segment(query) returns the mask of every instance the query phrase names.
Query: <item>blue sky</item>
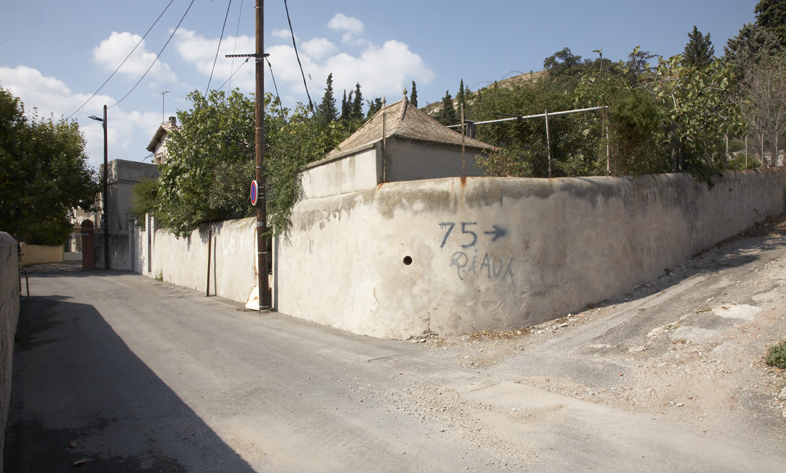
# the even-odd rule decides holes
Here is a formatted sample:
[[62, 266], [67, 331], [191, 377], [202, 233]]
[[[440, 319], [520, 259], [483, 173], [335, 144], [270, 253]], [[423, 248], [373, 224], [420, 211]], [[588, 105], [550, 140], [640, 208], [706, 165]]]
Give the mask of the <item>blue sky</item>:
[[[390, 103], [401, 98], [403, 88], [416, 81], [420, 105], [440, 100], [447, 89], [454, 95], [461, 79], [472, 91], [516, 73], [542, 70], [543, 59], [566, 47], [584, 58], [598, 57], [592, 50], [602, 50], [604, 58], [623, 60], [636, 47], [666, 57], [681, 53], [695, 24], [702, 33], [710, 33], [717, 56], [723, 55], [723, 46], [744, 24], [753, 21], [756, 0], [567, 1], [491, 0], [482, 1], [434, 0], [383, 2], [356, 0], [288, 0], [289, 9], [312, 100], [321, 100], [327, 74], [333, 72], [337, 100], [358, 81], [365, 99], [385, 96]], [[121, 102], [162, 49], [192, 1], [175, 0], [127, 62], [92, 100], [77, 110], [114, 71], [166, 7], [170, 0], [0, 0], [0, 85], [22, 99], [28, 112], [37, 107], [39, 116], [74, 117], [85, 135], [91, 166], [103, 160], [102, 124], [88, 119], [88, 115], [101, 115], [104, 103], [109, 106], [109, 158], [141, 161], [149, 154], [145, 149], [163, 118], [191, 107], [185, 96], [194, 89], [204, 93], [210, 80], [210, 89], [233, 87], [250, 94], [254, 89], [254, 64], [225, 58], [224, 54], [254, 52], [254, 0], [203, 0], [195, 0], [167, 47], [143, 81]], [[265, 1], [265, 44], [282, 99], [289, 106], [308, 101], [293, 51], [283, 0]], [[228, 6], [229, 12], [221, 48], [211, 81], [210, 75]], [[273, 91], [273, 83], [267, 75], [266, 90]]]

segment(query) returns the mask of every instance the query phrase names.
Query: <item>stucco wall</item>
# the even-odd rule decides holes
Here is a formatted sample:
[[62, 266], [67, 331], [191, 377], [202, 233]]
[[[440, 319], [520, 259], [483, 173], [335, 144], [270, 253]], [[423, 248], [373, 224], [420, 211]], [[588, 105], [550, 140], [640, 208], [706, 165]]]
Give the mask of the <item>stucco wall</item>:
[[63, 262], [64, 258], [64, 250], [63, 246], [52, 246], [30, 245], [21, 242], [22, 256], [22, 264], [24, 265], [46, 263], [56, 263]]
[[375, 187], [382, 179], [380, 143], [365, 150], [349, 156], [312, 164], [302, 173], [301, 182], [303, 193], [306, 198], [322, 197], [347, 193], [363, 189], [370, 189]]
[[685, 175], [654, 175], [635, 179], [605, 177], [562, 179], [454, 178], [385, 184], [374, 190], [303, 201], [293, 211], [291, 231], [278, 244], [277, 309], [284, 313], [353, 332], [381, 337], [406, 338], [430, 331], [442, 334], [464, 334], [489, 329], [512, 329], [554, 318], [622, 293], [680, 263], [702, 249], [734, 235], [767, 217], [783, 212], [786, 205], [786, 168], [729, 173], [711, 189]]
[[[151, 277], [160, 278], [165, 282], [205, 292], [208, 278], [208, 237], [212, 237], [210, 268], [210, 295], [215, 295], [240, 302], [245, 302], [257, 282], [256, 269], [256, 240], [255, 235], [256, 221], [254, 217], [214, 224], [192, 232], [191, 237], [178, 239], [170, 233], [156, 229], [150, 236], [150, 244], [148, 253], [148, 228], [137, 230], [135, 271]], [[212, 235], [208, 230], [212, 227]]]
[[463, 175], [465, 170], [467, 176], [481, 176], [485, 173], [475, 166], [476, 156], [481, 150], [470, 148], [465, 148], [465, 165], [462, 164], [462, 151], [460, 146], [441, 144], [435, 144], [394, 138], [387, 141], [387, 153], [396, 158], [389, 161], [386, 171], [386, 178], [387, 182], [450, 177], [459, 177]]
[[[12, 368], [14, 341], [17, 325], [20, 306], [19, 301], [19, 279], [17, 242], [6, 232], [0, 232], [0, 421], [3, 433], [7, 425], [12, 383]], [[0, 438], [0, 472], [4, 471], [2, 462], [4, 447], [4, 434]]]

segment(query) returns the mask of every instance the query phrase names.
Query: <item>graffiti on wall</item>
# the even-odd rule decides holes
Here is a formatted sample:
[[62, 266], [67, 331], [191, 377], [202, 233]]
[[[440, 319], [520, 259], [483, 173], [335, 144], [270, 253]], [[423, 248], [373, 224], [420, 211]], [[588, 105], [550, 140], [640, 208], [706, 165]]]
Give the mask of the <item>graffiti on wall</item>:
[[458, 239], [462, 250], [454, 252], [450, 261], [450, 267], [455, 267], [459, 279], [463, 281], [466, 277], [483, 276], [502, 282], [509, 280], [510, 284], [514, 282], [512, 269], [513, 258], [497, 260], [489, 256], [489, 252], [484, 252], [478, 248], [483, 247], [507, 236], [507, 231], [503, 226], [493, 225], [489, 228], [481, 228], [477, 222], [442, 222], [438, 225], [444, 233], [439, 247], [443, 249], [453, 234], [453, 239]]

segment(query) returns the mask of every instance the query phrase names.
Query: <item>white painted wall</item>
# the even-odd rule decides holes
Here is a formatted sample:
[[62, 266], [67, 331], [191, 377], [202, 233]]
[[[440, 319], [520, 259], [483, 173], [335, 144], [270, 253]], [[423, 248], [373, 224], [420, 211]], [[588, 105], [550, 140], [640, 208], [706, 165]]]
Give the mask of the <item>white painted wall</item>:
[[178, 239], [172, 234], [155, 228], [148, 243], [148, 232], [150, 225], [137, 230], [135, 248], [136, 259], [135, 271], [147, 276], [161, 279], [165, 282], [205, 292], [208, 279], [208, 237], [212, 238], [210, 266], [210, 294], [245, 303], [252, 289], [257, 284], [256, 257], [255, 217], [239, 220], [232, 220], [210, 225], [194, 231], [190, 237]]
[[728, 173], [711, 189], [685, 175], [654, 175], [636, 179], [603, 177], [544, 179], [470, 178], [464, 183], [459, 178], [390, 183], [373, 190], [301, 201], [293, 211], [291, 232], [277, 246], [277, 309], [283, 313], [361, 334], [404, 339], [430, 331], [445, 335], [518, 328], [564, 315], [621, 293], [681, 263], [700, 250], [736, 234], [767, 217], [782, 213], [786, 206], [786, 168]]
[[369, 148], [354, 154], [333, 160], [316, 163], [306, 168], [301, 177], [301, 182], [304, 198], [312, 198], [343, 194], [366, 189], [372, 189], [382, 180], [381, 145], [377, 143]]

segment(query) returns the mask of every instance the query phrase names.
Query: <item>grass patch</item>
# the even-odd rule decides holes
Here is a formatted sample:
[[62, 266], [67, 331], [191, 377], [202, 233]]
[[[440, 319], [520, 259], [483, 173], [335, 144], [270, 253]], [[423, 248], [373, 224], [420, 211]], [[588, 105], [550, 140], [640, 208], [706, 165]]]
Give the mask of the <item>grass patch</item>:
[[773, 346], [769, 348], [766, 356], [764, 361], [767, 365], [775, 367], [782, 369], [786, 369], [786, 341], [784, 341], [779, 344]]

